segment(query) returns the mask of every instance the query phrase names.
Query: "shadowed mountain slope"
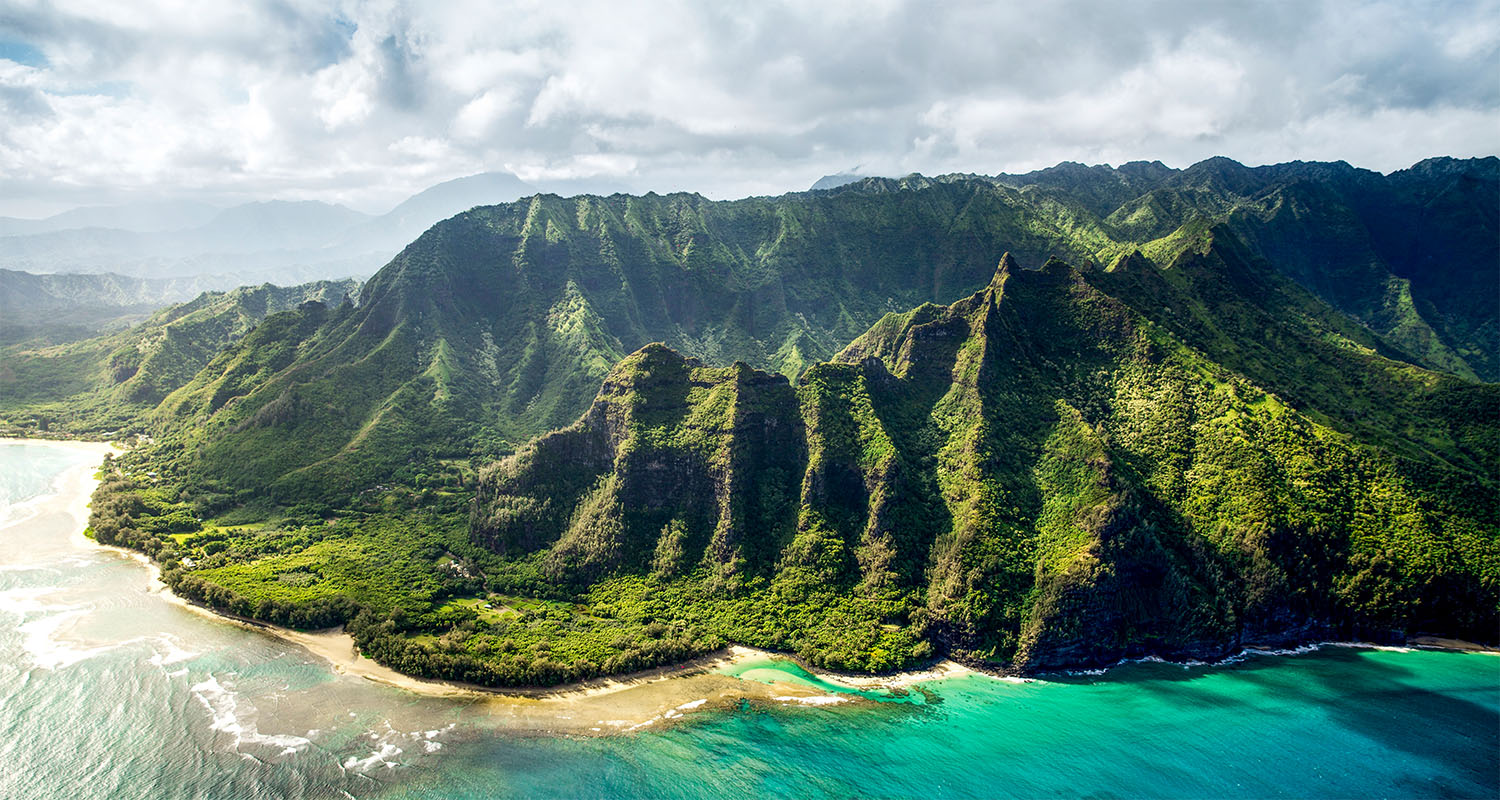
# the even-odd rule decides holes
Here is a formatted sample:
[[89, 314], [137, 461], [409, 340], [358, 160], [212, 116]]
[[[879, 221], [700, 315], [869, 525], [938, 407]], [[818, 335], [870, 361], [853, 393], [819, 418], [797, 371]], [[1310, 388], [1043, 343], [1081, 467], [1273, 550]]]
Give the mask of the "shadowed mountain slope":
[[[886, 670], [943, 652], [1033, 670], [1146, 653], [1220, 654], [1246, 641], [1295, 641], [1327, 635], [1390, 637], [1417, 630], [1492, 638], [1496, 604], [1495, 483], [1500, 397], [1420, 308], [1440, 302], [1410, 286], [1416, 317], [1401, 336], [1323, 298], [1331, 290], [1286, 265], [1302, 250], [1343, 253], [1328, 208], [1353, 203], [1341, 164], [1247, 168], [1221, 159], [1179, 172], [1154, 164], [1062, 169], [1032, 176], [867, 179], [826, 191], [716, 203], [693, 195], [537, 198], [468, 211], [432, 227], [368, 282], [356, 304], [309, 304], [265, 319], [130, 423], [157, 440], [119, 459], [95, 504], [98, 535], [152, 553], [179, 592], [232, 612], [319, 628], [347, 621], [365, 653], [411, 672], [492, 683], [546, 683], [667, 663], [733, 640], [796, 652], [826, 666]], [[1433, 213], [1483, 226], [1484, 161], [1430, 163], [1409, 177], [1353, 177], [1453, 201]], [[1294, 187], [1334, 193], [1304, 225], [1263, 224], [1249, 203], [1294, 196]], [[1484, 275], [1486, 254], [1452, 239], [1440, 270]], [[1453, 317], [1484, 330], [1483, 303]], [[1453, 355], [1451, 374], [1420, 367]]]
[[[1344, 252], [1338, 229], [1320, 218], [1285, 233], [1246, 210], [1312, 186], [1353, 196], [1352, 186], [1416, 183], [1444, 198], [1449, 184], [1480, 187], [1453, 200], [1437, 226], [1487, 225], [1482, 199], [1489, 162], [1441, 162], [1432, 177], [1384, 177], [1339, 165], [1289, 165], [1250, 169], [1219, 158], [1180, 172], [1145, 163], [1110, 169], [1065, 166], [1020, 178], [867, 179], [829, 191], [718, 203], [691, 195], [565, 199], [549, 195], [473, 210], [435, 225], [367, 284], [361, 305], [317, 323], [287, 323], [275, 329], [303, 339], [249, 342], [296, 355], [254, 385], [216, 373], [244, 356], [230, 353], [155, 415], [162, 432], [187, 423], [202, 446], [195, 470], [241, 487], [273, 486], [275, 497], [337, 497], [373, 484], [404, 463], [502, 452], [577, 417], [612, 363], [653, 340], [714, 365], [739, 360], [792, 377], [831, 355], [884, 313], [955, 298], [986, 283], [996, 253], [1008, 250], [1032, 264], [1057, 256], [1079, 264], [1111, 264], [1139, 249], [1160, 264], [1204, 251], [1206, 241], [1235, 242], [1239, 261], [1254, 261], [1327, 295], [1290, 254], [1306, 253], [1317, 236], [1323, 252]], [[1326, 328], [1374, 352], [1471, 376], [1494, 348], [1475, 350], [1416, 316], [1349, 300], [1342, 316], [1303, 293], [1279, 309], [1263, 308], [1240, 320], [1211, 315], [1202, 325], [1281, 326], [1287, 313], [1317, 318], [1314, 339]], [[1482, 339], [1495, 322], [1480, 300], [1449, 315]], [[1462, 256], [1442, 261], [1449, 272], [1483, 273], [1486, 256], [1478, 236]], [[1094, 213], [1119, 199], [1140, 191], [1138, 208], [1170, 208], [1172, 213]], [[1268, 383], [1278, 361], [1236, 365]], [[1245, 285], [1234, 296], [1260, 302], [1261, 287]], [[1406, 308], [1438, 307], [1418, 291]]]
[[[586, 588], [637, 575], [695, 586], [679, 616], [729, 603], [849, 604], [860, 610], [839, 638], [767, 623], [755, 632], [725, 625], [725, 637], [797, 651], [828, 666], [876, 670], [935, 649], [1030, 670], [1106, 663], [1129, 655], [1221, 656], [1244, 644], [1334, 635], [1385, 637], [1420, 628], [1487, 637], [1495, 624], [1500, 557], [1496, 539], [1493, 426], [1500, 404], [1495, 390], [1403, 366], [1349, 341], [1331, 345], [1343, 358], [1302, 337], [1299, 323], [1278, 343], [1284, 371], [1309, 378], [1327, 369], [1366, 372], [1366, 384], [1400, 388], [1416, 406], [1444, 396], [1481, 416], [1437, 414], [1405, 434], [1418, 442], [1444, 431], [1450, 439], [1442, 457], [1413, 445], [1404, 454], [1326, 426], [1107, 291], [1123, 272], [1148, 271], [1195, 301], [1235, 287], [1234, 270], [1258, 271], [1210, 247], [1163, 270], [1138, 260], [1109, 273], [1081, 272], [1055, 260], [1033, 273], [1006, 259], [985, 289], [952, 305], [889, 315], [828, 363], [808, 369], [796, 386], [741, 364], [715, 370], [652, 344], [618, 364], [589, 411], [574, 426], [538, 440], [482, 475], [472, 525], [475, 540], [510, 560], [517, 577], [537, 569], [548, 581]], [[1183, 275], [1210, 269], [1221, 281], [1209, 291]], [[1214, 346], [1211, 337], [1188, 328], [1187, 335]]]

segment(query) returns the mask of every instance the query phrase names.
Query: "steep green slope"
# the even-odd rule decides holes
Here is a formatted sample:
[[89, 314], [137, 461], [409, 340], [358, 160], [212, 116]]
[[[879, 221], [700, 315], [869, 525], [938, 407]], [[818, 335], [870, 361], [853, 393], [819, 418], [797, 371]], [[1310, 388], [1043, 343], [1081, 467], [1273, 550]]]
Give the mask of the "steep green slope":
[[[620, 363], [586, 416], [482, 474], [472, 526], [475, 539], [506, 559], [489, 572], [499, 582], [535, 571], [596, 598], [671, 596], [670, 614], [737, 641], [796, 650], [817, 663], [860, 669], [887, 667], [935, 649], [1030, 670], [1101, 663], [1130, 655], [1218, 656], [1248, 641], [1285, 641], [1332, 633], [1376, 637], [1426, 628], [1492, 638], [1500, 580], [1493, 474], [1468, 472], [1419, 453], [1412, 460], [1335, 431], [1212, 360], [1095, 284], [1106, 277], [1052, 262], [1036, 273], [1005, 262], [988, 288], [957, 303], [889, 316], [828, 363], [811, 368], [795, 389], [742, 365], [713, 371], [653, 344]], [[1416, 401], [1439, 390], [1461, 396], [1492, 422], [1500, 406], [1496, 391], [1428, 374], [1435, 386], [1409, 388]], [[843, 636], [783, 624], [808, 618], [809, 602], [836, 613]], [[1287, 370], [1316, 375], [1323, 368], [1306, 350], [1285, 353]], [[506, 632], [502, 625], [455, 642], [476, 653]], [[1394, 363], [1351, 346], [1365, 371]], [[1493, 465], [1494, 441], [1465, 452]], [[755, 625], [742, 624], [741, 606], [760, 610]]]
[[995, 180], [1040, 191], [1089, 208], [1114, 240], [1141, 244], [1168, 237], [1184, 225], [1224, 223], [1256, 254], [1336, 308], [1363, 323], [1423, 366], [1468, 377], [1500, 378], [1500, 158], [1466, 159], [1434, 158], [1386, 176], [1344, 164], [1296, 162], [1249, 169], [1227, 158], [1213, 158], [1181, 171], [1136, 162], [1114, 169], [1066, 165], [1021, 176], [1000, 176]]
[[[94, 534], [153, 554], [176, 591], [222, 609], [301, 627], [347, 623], [365, 653], [408, 672], [498, 684], [551, 683], [672, 662], [735, 641], [795, 652], [820, 666], [864, 670], [891, 669], [943, 653], [1027, 671], [1097, 664], [1132, 655], [1219, 656], [1245, 644], [1340, 636], [1392, 638], [1417, 630], [1492, 640], [1500, 598], [1495, 475], [1500, 390], [1416, 368], [1380, 354], [1380, 341], [1243, 251], [1227, 231], [1211, 228], [1163, 267], [1131, 254], [1104, 270], [1077, 270], [1055, 260], [1033, 273], [1006, 259], [984, 289], [947, 307], [928, 304], [883, 318], [834, 359], [807, 369], [797, 382], [741, 364], [713, 368], [654, 343], [617, 363], [583, 417], [474, 475], [472, 462], [446, 461], [357, 494], [340, 509], [308, 502], [266, 517], [255, 493], [194, 473], [176, 438], [116, 462], [95, 500]], [[204, 398], [225, 408], [329, 346], [329, 337], [364, 318], [355, 309], [312, 306], [268, 319], [235, 347], [172, 399]], [[308, 416], [305, 403], [345, 401], [303, 394], [256, 411], [277, 425]], [[308, 427], [305, 439], [264, 441], [287, 452], [319, 435]]]
[[21, 432], [54, 429], [93, 435], [132, 429], [170, 393], [194, 378], [220, 350], [244, 335], [268, 315], [291, 309], [307, 301], [338, 302], [359, 289], [357, 280], [316, 282], [292, 287], [261, 286], [240, 288], [227, 293], [207, 292], [190, 301], [162, 309], [143, 322], [127, 329], [63, 344], [29, 340], [0, 347], [0, 421]]
[[[792, 375], [831, 353], [883, 313], [981, 285], [1001, 241], [1039, 258], [1048, 252], [1082, 253], [1056, 221], [1021, 202], [1014, 191], [986, 183], [940, 184], [923, 180], [874, 191], [715, 203], [687, 195], [570, 199], [542, 196], [520, 203], [479, 209], [438, 224], [366, 285], [359, 306], [318, 321], [281, 323], [286, 340], [249, 339], [224, 354], [190, 387], [168, 399], [159, 418], [163, 431], [177, 430], [197, 453], [193, 473], [242, 488], [265, 488], [284, 500], [321, 499], [333, 502], [381, 481], [404, 464], [483, 453], [498, 454], [578, 416], [613, 362], [649, 341], [662, 341], [715, 364], [737, 359]], [[252, 383], [227, 376], [241, 360], [275, 362], [249, 352], [257, 346], [296, 356]]]
[[[1361, 240], [1388, 195], [1350, 193], [1340, 164], [1247, 168], [1218, 159], [1179, 173], [1157, 165], [1064, 169], [1028, 176], [871, 179], [828, 191], [718, 203], [691, 196], [539, 198], [466, 212], [433, 228], [370, 281], [357, 305], [312, 304], [270, 316], [150, 406], [130, 406], [129, 423], [157, 440], [119, 460], [95, 505], [99, 538], [151, 552], [179, 592], [224, 609], [299, 626], [348, 623], [367, 653], [408, 671], [497, 683], [551, 682], [669, 662], [734, 640], [794, 651], [827, 666], [884, 670], [943, 651], [1032, 670], [1135, 653], [1219, 654], [1243, 641], [1431, 630], [1493, 638], [1499, 389], [1412, 365], [1440, 361], [1459, 376], [1472, 364], [1432, 320], [1446, 272], [1484, 275], [1481, 241], [1445, 239], [1443, 261], [1405, 279], [1415, 313], [1401, 338], [1354, 312], [1380, 293], [1356, 291], [1360, 274], [1317, 285], [1323, 257], [1358, 241], [1383, 260], [1404, 234]], [[1431, 232], [1484, 224], [1484, 160], [1361, 180], [1433, 199]], [[1486, 308], [1448, 304], [1450, 318], [1483, 332]], [[1064, 255], [1038, 273], [992, 264], [1008, 248], [1033, 265]], [[1393, 259], [1367, 271], [1385, 286]], [[1346, 309], [1323, 296], [1348, 289]]]
[[[283, 324], [288, 340], [253, 344], [296, 356], [286, 361], [246, 353], [247, 341], [157, 410], [155, 431], [181, 434], [198, 478], [246, 490], [268, 488], [277, 502], [339, 502], [400, 470], [448, 459], [498, 455], [581, 414], [610, 365], [647, 342], [658, 341], [710, 364], [745, 363], [792, 376], [830, 355], [883, 314], [931, 301], [947, 303], [984, 283], [995, 255], [1008, 249], [1032, 264], [1056, 255], [1078, 264], [1111, 264], [1138, 248], [1162, 262], [1231, 235], [1244, 246], [1242, 260], [1263, 260], [1359, 322], [1338, 321], [1325, 309], [1301, 310], [1378, 353], [1467, 376], [1489, 373], [1498, 316], [1483, 292], [1434, 289], [1483, 278], [1499, 261], [1482, 234], [1495, 226], [1485, 197], [1500, 195], [1491, 161], [1449, 162], [1387, 177], [1338, 165], [1294, 164], [1252, 169], [1218, 158], [1179, 172], [1151, 164], [1087, 168], [1068, 165], [1028, 176], [868, 179], [829, 191], [717, 203], [690, 195], [562, 199], [551, 195], [469, 212], [435, 226], [369, 282], [359, 307], [319, 321]], [[1428, 197], [1432, 208], [1402, 233], [1375, 232], [1378, 215], [1403, 214], [1415, 197]], [[279, 368], [256, 370], [256, 382], [224, 375], [242, 358]], [[1441, 240], [1439, 260], [1415, 261], [1423, 236]]]

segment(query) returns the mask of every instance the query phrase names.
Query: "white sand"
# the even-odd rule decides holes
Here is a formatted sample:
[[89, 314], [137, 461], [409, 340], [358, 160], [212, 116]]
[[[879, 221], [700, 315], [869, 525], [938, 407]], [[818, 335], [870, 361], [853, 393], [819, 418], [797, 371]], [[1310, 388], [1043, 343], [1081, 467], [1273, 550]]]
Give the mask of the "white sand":
[[[849, 699], [792, 682], [763, 683], [736, 679], [719, 671], [739, 663], [783, 656], [738, 645], [682, 664], [552, 688], [497, 689], [408, 676], [359, 655], [351, 636], [339, 629], [307, 633], [225, 615], [179, 598], [161, 580], [159, 566], [142, 553], [84, 539], [81, 532], [87, 523], [89, 498], [96, 485], [97, 464], [69, 468], [54, 485], [55, 493], [39, 501], [38, 513], [63, 512], [75, 517], [79, 539], [142, 564], [149, 571], [150, 591], [165, 601], [225, 624], [237, 625], [297, 645], [330, 665], [334, 672], [423, 695], [466, 699], [476, 703], [476, 710], [520, 726], [594, 734], [628, 731], [675, 720], [701, 709], [726, 707], [744, 698], [817, 707], [840, 704]], [[809, 668], [810, 672], [835, 685], [858, 690], [890, 689], [969, 673], [969, 669], [952, 662], [943, 662], [924, 671], [869, 677], [833, 674]], [[102, 442], [0, 439], [0, 443], [42, 443], [99, 454], [120, 453], [120, 449]]]

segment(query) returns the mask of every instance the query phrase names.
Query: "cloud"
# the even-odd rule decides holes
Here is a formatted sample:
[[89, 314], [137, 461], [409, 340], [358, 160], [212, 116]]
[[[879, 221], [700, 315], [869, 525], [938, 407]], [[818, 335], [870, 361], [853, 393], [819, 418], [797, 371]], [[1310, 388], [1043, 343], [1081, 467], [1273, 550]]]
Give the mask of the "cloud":
[[126, 5], [102, 0], [13, 0], [0, 13], [0, 98], [8, 121], [0, 130], [0, 191], [11, 214], [49, 184], [48, 202], [94, 202], [99, 195], [135, 191], [229, 200], [275, 197], [343, 200], [374, 211], [439, 180], [489, 169], [511, 169], [524, 178], [647, 190], [693, 189], [718, 197], [793, 190], [856, 162], [877, 173], [1025, 170], [1069, 160], [1161, 159], [1180, 166], [1217, 153], [1251, 162], [1340, 158], [1379, 170], [1397, 169], [1429, 155], [1492, 153], [1500, 120], [1500, 8], [1496, 2], [1324, 2], [1281, 4], [1059, 2], [1039, 5], [905, 1], [729, 4], [702, 2], [378, 2], [279, 0], [221, 3], [145, 0]]

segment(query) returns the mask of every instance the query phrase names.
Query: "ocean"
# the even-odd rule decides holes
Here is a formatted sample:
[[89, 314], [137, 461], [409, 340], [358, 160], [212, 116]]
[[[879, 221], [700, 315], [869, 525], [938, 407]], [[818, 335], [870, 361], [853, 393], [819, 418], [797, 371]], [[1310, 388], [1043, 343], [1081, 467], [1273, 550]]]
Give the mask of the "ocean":
[[318, 657], [275, 637], [186, 609], [163, 596], [143, 562], [84, 540], [81, 519], [59, 506], [56, 495], [95, 466], [99, 455], [52, 445], [0, 443], [0, 798], [164, 798], [909, 797], [1500, 797], [1500, 657], [1489, 654], [1344, 646], [1245, 656], [1219, 666], [1136, 662], [1101, 672], [1022, 682], [969, 674], [916, 684], [906, 691], [856, 692], [821, 680], [783, 659], [764, 658], [723, 668], [722, 686], [799, 685], [825, 693], [809, 702], [779, 701], [762, 689], [740, 700], [693, 701], [694, 679], [671, 678], [685, 702], [631, 733], [555, 732], [537, 720], [564, 719], [575, 710], [543, 701], [424, 696], [338, 673]]

